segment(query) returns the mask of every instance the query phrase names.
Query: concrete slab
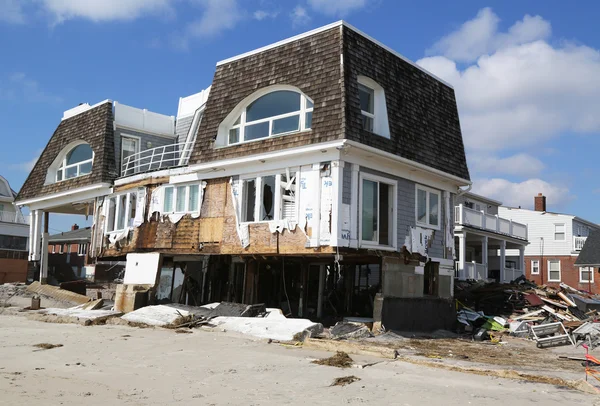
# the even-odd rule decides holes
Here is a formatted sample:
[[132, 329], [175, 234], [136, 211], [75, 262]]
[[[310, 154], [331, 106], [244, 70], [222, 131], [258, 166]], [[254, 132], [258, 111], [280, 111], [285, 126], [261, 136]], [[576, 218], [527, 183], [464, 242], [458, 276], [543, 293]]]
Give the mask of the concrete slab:
[[185, 310], [163, 305], [159, 305], [155, 306], [147, 306], [123, 315], [122, 319], [132, 323], [140, 323], [155, 326], [165, 326], [177, 324], [182, 321], [182, 319], [191, 315], [191, 313]]
[[210, 324], [227, 331], [231, 331], [258, 338], [278, 340], [281, 341], [302, 341], [306, 338], [320, 334], [323, 330], [323, 326], [319, 323], [315, 323], [306, 319], [260, 318], [234, 317], [218, 317], [212, 320]]

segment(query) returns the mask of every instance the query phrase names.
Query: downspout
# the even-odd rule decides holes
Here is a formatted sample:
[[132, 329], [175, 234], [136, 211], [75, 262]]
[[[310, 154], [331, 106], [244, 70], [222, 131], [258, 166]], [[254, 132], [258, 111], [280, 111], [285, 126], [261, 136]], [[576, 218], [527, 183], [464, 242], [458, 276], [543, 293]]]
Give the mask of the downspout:
[[467, 189], [464, 189], [458, 188], [457, 197], [462, 195], [472, 190], [472, 184], [469, 184], [467, 187]]

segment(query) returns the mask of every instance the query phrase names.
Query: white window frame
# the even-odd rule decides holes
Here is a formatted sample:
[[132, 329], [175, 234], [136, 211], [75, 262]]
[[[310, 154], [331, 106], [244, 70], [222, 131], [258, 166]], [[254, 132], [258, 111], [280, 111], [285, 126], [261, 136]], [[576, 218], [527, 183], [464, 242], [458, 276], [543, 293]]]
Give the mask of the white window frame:
[[[579, 267], [579, 282], [582, 283], [594, 283], [594, 274], [595, 268], [593, 267]], [[584, 280], [582, 276], [584, 272], [589, 272], [590, 278], [590, 280]]]
[[59, 246], [59, 254], [63, 254], [64, 250], [64, 245], [62, 242]]
[[120, 165], [122, 166], [124, 163], [123, 151], [124, 151], [123, 146], [123, 142], [126, 138], [127, 139], [135, 141], [135, 151], [133, 155], [134, 155], [140, 152], [141, 141], [141, 137], [128, 134], [123, 134], [121, 135], [120, 156]]
[[[554, 241], [566, 241], [567, 237], [566, 228], [566, 224], [564, 223], [555, 223], [554, 226]], [[556, 238], [557, 230], [557, 226], [562, 226], [563, 228], [563, 232], [561, 233], [565, 236], [564, 237], [563, 239], [558, 239]]]
[[[397, 180], [361, 172], [359, 178], [359, 192], [358, 201], [359, 205], [358, 226], [358, 234], [360, 245], [361, 247], [370, 248], [376, 248], [381, 250], [396, 251], [398, 243], [397, 238], [397, 192], [398, 183]], [[382, 245], [378, 243], [379, 235], [379, 228], [376, 233], [377, 237], [377, 242], [362, 239], [363, 194], [363, 181], [366, 180], [388, 185], [391, 189], [392, 206], [391, 219], [391, 231], [390, 236], [391, 244], [387, 245]], [[380, 211], [378, 203], [377, 214], [378, 225], [379, 227]]]
[[362, 86], [371, 91], [372, 93], [373, 101], [372, 99], [373, 107], [373, 113], [361, 109], [361, 114], [366, 117], [370, 119], [371, 119], [373, 129], [371, 130], [363, 128], [363, 130], [364, 130], [375, 133], [375, 129], [376, 115], [375, 117], [376, 92], [374, 88], [363, 83], [359, 80], [359, 96], [360, 94], [360, 86]]
[[[195, 183], [193, 184], [182, 184], [166, 185], [163, 189], [163, 201], [162, 214], [180, 214], [199, 213], [201, 209], [201, 201], [202, 185]], [[190, 208], [189, 205], [190, 188], [197, 185], [198, 189], [198, 208]], [[167, 189], [173, 189], [172, 211], [165, 211], [164, 208], [165, 200], [164, 196]], [[177, 211], [177, 200], [180, 187], [185, 188], [185, 203], [183, 211]]]
[[53, 254], [56, 253], [56, 244], [52, 244], [52, 252]]
[[[240, 119], [240, 123], [228, 126], [225, 136], [225, 141], [226, 145], [236, 145], [263, 140], [270, 138], [311, 130], [313, 127], [306, 127], [306, 114], [314, 111], [314, 102], [300, 91], [291, 89], [275, 89], [262, 93], [257, 93], [256, 97], [245, 103], [243, 108], [240, 114], [236, 114], [234, 120]], [[265, 118], [249, 122], [246, 121], [246, 116], [247, 108], [255, 101], [267, 95], [279, 91], [285, 91], [298, 93], [300, 97], [300, 110], [279, 115]], [[279, 119], [295, 116], [300, 114], [299, 121], [299, 129], [282, 133], [273, 134], [273, 122]], [[269, 127], [268, 136], [245, 141], [245, 127], [251, 125], [259, 124], [269, 122]], [[230, 130], [239, 129], [238, 141], [233, 143], [229, 143], [229, 136]], [[307, 106], [310, 101], [312, 107]]]
[[[539, 275], [540, 273], [540, 261], [538, 260], [531, 260], [531, 274], [534, 275]], [[536, 267], [538, 271], [534, 272], [534, 270]], [[538, 265], [533, 265], [536, 264]]]
[[85, 256], [87, 253], [87, 243], [79, 243], [78, 246], [78, 256]]
[[[132, 228], [131, 224], [133, 220], [130, 215], [131, 211], [132, 195], [135, 195], [137, 200], [137, 190], [131, 191], [108, 196], [105, 201], [105, 235], [119, 233]], [[110, 206], [110, 200], [115, 199], [115, 209], [113, 221], [113, 229], [107, 232]], [[121, 210], [125, 210], [125, 216], [123, 228], [118, 228], [118, 221]], [[121, 198], [124, 194], [127, 196], [125, 200], [125, 208], [122, 207]]]
[[[55, 182], [61, 182], [77, 178], [78, 177], [88, 175], [92, 173], [95, 154], [89, 143], [81, 142], [71, 147], [65, 152], [60, 161], [55, 175]], [[87, 160], [68, 165], [67, 164], [67, 157], [71, 151], [80, 146], [81, 145], [88, 145], [92, 151], [92, 158]], [[66, 178], [66, 170], [74, 167], [78, 168], [77, 169], [77, 175], [70, 178]], [[92, 168], [89, 173], [81, 174], [81, 166], [91, 162]], [[62, 171], [62, 179], [58, 180], [58, 174]]]
[[[561, 282], [562, 275], [561, 268], [561, 261], [559, 260], [553, 259], [549, 259], [547, 262], [548, 267], [547, 270], [548, 274], [547, 275], [547, 281], [550, 282]], [[559, 278], [557, 279], [551, 279], [550, 274], [551, 276], [551, 272], [550, 263], [552, 262], [557, 262], [558, 264]]]
[[[417, 184], [415, 187], [415, 221], [417, 226], [438, 230], [440, 230], [442, 221], [441, 214], [442, 198], [441, 191], [425, 186]], [[420, 222], [418, 219], [418, 193], [419, 189], [426, 192], [426, 223]], [[436, 194], [438, 197], [438, 224], [436, 225], [429, 224], [430, 214], [430, 194]]]
[[[260, 176], [254, 175], [242, 175], [239, 180], [240, 184], [240, 222], [246, 224], [267, 223], [274, 221], [284, 220], [283, 213], [283, 195], [281, 183], [281, 176], [285, 173], [287, 178], [286, 170], [280, 170], [262, 173]], [[273, 213], [274, 215], [272, 220], [260, 220], [262, 209], [263, 177], [275, 176], [275, 192], [273, 198]], [[246, 193], [246, 182], [254, 180], [256, 189], [254, 207], [254, 221], [241, 221], [247, 208]], [[285, 219], [293, 222], [298, 220], [299, 200], [298, 202], [299, 184], [299, 168], [288, 168], [290, 178], [296, 177], [295, 204], [295, 217]]]
[[374, 114], [367, 113], [361, 109], [361, 113], [367, 117], [371, 117], [373, 120], [373, 131], [370, 133], [390, 139], [389, 118], [388, 120], [387, 105], [385, 91], [381, 85], [371, 78], [360, 75], [357, 78], [357, 82], [361, 85], [373, 90], [374, 94], [373, 107]]

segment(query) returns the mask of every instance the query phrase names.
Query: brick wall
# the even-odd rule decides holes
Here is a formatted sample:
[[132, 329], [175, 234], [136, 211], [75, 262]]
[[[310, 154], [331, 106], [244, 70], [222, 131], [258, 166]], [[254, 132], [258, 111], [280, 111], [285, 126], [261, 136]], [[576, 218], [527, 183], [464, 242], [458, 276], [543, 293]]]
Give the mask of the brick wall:
[[27, 259], [18, 259], [0, 258], [0, 284], [14, 282], [26, 282], [27, 270], [28, 263]]
[[[594, 280], [591, 284], [587, 282], [580, 283], [579, 267], [573, 266], [578, 256], [544, 256], [542, 262], [542, 258], [538, 256], [525, 256], [526, 278], [536, 283], [558, 288], [560, 284], [560, 282], [548, 282], [548, 260], [560, 260], [560, 268], [561, 282], [567, 284], [574, 288], [585, 291], [590, 291], [593, 293], [600, 293], [600, 274], [598, 268], [594, 268]], [[532, 260], [538, 260], [540, 264], [540, 270], [539, 274], [532, 274]]]

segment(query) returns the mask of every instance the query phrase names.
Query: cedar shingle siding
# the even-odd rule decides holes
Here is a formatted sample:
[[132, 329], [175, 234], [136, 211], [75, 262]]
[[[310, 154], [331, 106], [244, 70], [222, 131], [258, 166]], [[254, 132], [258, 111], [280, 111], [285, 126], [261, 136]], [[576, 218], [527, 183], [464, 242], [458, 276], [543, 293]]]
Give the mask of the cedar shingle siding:
[[[346, 138], [386, 151], [468, 180], [470, 179], [464, 149], [455, 97], [453, 89], [352, 30], [344, 26], [344, 72], [346, 87]], [[361, 115], [357, 79], [358, 75], [367, 76], [382, 86], [385, 92], [391, 139], [378, 136], [362, 129]]]
[[[112, 182], [116, 177], [113, 123], [112, 102], [107, 102], [99, 106], [62, 121], [55, 131], [17, 196], [17, 201], [56, 193], [72, 189], [103, 182]], [[82, 140], [89, 143], [94, 153], [94, 160], [91, 174], [59, 182], [44, 185], [49, 167], [64, 147], [76, 140]]]
[[[190, 163], [200, 163], [239, 157], [339, 139], [343, 138], [343, 101], [340, 58], [342, 46], [340, 28], [336, 27], [318, 34], [225, 64], [217, 66], [206, 108]], [[278, 84], [295, 86], [314, 101], [314, 111], [311, 131], [271, 138], [230, 147], [214, 148], [214, 141], [220, 124], [233, 109], [245, 98], [261, 88]]]
[[[465, 179], [469, 179], [456, 102], [453, 89], [345, 26], [330, 29], [305, 38], [230, 62], [217, 67], [203, 120], [200, 126], [196, 144], [190, 163], [201, 163], [244, 156], [346, 138], [389, 152]], [[314, 101], [312, 131], [271, 138], [229, 147], [214, 148], [214, 141], [220, 124], [243, 99], [260, 89], [275, 84], [295, 85]], [[362, 130], [357, 83], [357, 75], [369, 76], [383, 87], [386, 94], [391, 140]], [[343, 48], [343, 80], [341, 57]]]

